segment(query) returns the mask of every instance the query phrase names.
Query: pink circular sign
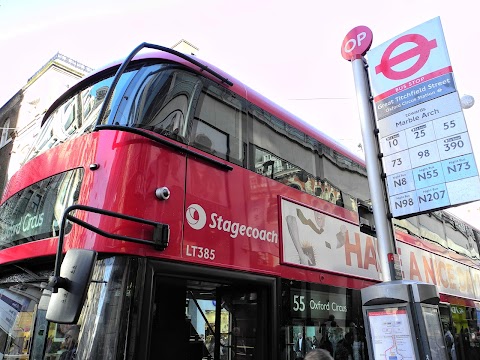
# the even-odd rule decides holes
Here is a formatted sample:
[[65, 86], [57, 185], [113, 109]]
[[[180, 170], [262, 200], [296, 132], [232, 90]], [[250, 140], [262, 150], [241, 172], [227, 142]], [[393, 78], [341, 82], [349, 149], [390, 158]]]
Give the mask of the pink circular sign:
[[343, 58], [349, 61], [362, 58], [370, 48], [372, 44], [373, 38], [373, 33], [368, 27], [364, 26], [358, 26], [348, 32], [348, 33], [344, 39], [342, 45], [341, 51]]

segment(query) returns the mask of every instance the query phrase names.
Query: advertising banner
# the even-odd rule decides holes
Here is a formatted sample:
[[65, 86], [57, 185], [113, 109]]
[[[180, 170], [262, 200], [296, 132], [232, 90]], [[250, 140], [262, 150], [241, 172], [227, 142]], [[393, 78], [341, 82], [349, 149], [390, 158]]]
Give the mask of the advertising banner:
[[282, 259], [284, 263], [294, 264], [376, 280], [381, 280], [380, 268], [377, 262], [378, 256], [376, 238], [360, 232], [358, 226], [296, 203], [283, 199], [281, 200], [283, 253]]
[[480, 299], [480, 271], [460, 263], [404, 243], [397, 241], [397, 249], [401, 262], [403, 275], [403, 279], [408, 280], [420, 281], [436, 285], [440, 293], [474, 299]]
[[[377, 261], [377, 239], [360, 232], [358, 226], [344, 221], [316, 210], [285, 199], [281, 199], [281, 206], [282, 224], [281, 235], [282, 263], [296, 265], [376, 280], [381, 280], [381, 273]], [[400, 241], [395, 241], [400, 261], [402, 278], [437, 285], [439, 292], [444, 294], [480, 300], [480, 270], [474, 268], [448, 258]], [[321, 299], [320, 304], [328, 303], [328, 299]]]

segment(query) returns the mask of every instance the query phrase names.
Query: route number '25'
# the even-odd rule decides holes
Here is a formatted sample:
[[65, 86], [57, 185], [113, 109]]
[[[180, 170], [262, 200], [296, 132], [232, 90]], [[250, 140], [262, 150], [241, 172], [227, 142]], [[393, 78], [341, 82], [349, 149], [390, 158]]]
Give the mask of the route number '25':
[[305, 304], [304, 300], [305, 296], [295, 295], [294, 294], [293, 300], [294, 304], [293, 305], [293, 311], [304, 311], [305, 309]]

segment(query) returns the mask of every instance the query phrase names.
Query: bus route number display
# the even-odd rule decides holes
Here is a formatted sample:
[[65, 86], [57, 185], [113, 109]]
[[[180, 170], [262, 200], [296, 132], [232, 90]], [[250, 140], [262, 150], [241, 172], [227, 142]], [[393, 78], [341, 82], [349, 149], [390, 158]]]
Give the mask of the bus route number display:
[[478, 191], [479, 180], [478, 171], [466, 125], [465, 119], [459, 105], [455, 106], [448, 106], [452, 99], [459, 96], [453, 93], [434, 100], [427, 104], [421, 104], [407, 110], [407, 115], [416, 123], [412, 127], [408, 121], [396, 120], [405, 113], [401, 112], [393, 116], [395, 130], [380, 138], [380, 148], [383, 154], [383, 166], [386, 177], [392, 215], [398, 217], [414, 213], [418, 213], [476, 200], [477, 194], [471, 191]]
[[291, 311], [292, 316], [296, 318], [328, 318], [329, 315], [334, 315], [336, 319], [346, 319], [346, 315], [348, 310], [348, 296], [344, 294], [336, 294], [311, 290], [300, 290], [292, 289], [290, 297]]

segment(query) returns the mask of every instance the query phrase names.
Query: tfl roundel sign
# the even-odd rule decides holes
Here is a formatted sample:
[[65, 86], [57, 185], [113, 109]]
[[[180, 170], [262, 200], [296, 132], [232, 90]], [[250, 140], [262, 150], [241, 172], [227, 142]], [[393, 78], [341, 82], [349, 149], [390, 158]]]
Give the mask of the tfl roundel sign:
[[[421, 69], [426, 63], [429, 58], [431, 50], [437, 47], [437, 43], [435, 39], [429, 40], [419, 34], [411, 34], [402, 36], [391, 43], [387, 48], [382, 56], [380, 64], [375, 67], [376, 74], [384, 73], [382, 74], [389, 79], [396, 80], [401, 80], [413, 75]], [[391, 56], [395, 50], [404, 44], [408, 44], [412, 43], [414, 47], [395, 56]], [[394, 70], [394, 66], [416, 58], [417, 58], [411, 65], [400, 71]]]
[[366, 26], [358, 26], [351, 30], [346, 36], [343, 41], [341, 51], [342, 55], [346, 60], [351, 61], [356, 59], [360, 59], [369, 50], [372, 43], [373, 37], [372, 31]]
[[411, 84], [416, 84], [446, 73], [451, 72], [451, 66], [441, 24], [440, 19], [437, 17], [405, 32], [378, 46], [369, 50], [366, 56], [368, 60], [368, 69], [372, 94], [375, 99], [383, 98], [404, 89], [411, 87]]

